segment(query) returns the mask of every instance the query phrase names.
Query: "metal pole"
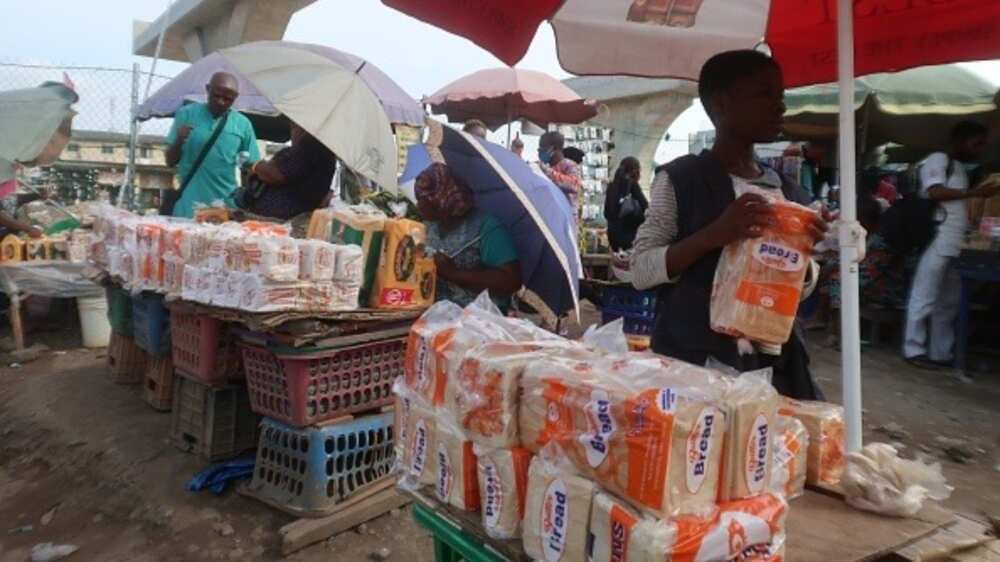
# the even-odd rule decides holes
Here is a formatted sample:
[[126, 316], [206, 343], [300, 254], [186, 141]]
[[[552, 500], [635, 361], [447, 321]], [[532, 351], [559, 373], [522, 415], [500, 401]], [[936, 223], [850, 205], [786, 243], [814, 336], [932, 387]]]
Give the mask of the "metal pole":
[[847, 450], [851, 452], [859, 450], [862, 446], [862, 406], [859, 301], [859, 258], [863, 255], [864, 233], [856, 219], [856, 159], [854, 89], [853, 0], [837, 0], [837, 33], [839, 98], [839, 162], [841, 186], [840, 191], [840, 211], [841, 223], [839, 235], [840, 241], [841, 303], [842, 388], [845, 417]]
[[130, 114], [129, 155], [123, 184], [119, 193], [119, 207], [121, 207], [125, 197], [126, 189], [130, 192], [126, 203], [132, 208], [137, 198], [137, 187], [135, 180], [136, 155], [139, 129], [136, 115], [139, 103], [140, 73], [140, 67], [138, 63], [133, 63]]

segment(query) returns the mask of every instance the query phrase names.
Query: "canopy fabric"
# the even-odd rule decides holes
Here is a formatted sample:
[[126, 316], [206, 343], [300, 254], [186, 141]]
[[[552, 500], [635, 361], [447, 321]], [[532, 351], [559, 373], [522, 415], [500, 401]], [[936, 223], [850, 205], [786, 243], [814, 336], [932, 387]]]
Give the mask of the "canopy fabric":
[[[559, 61], [566, 71], [581, 75], [625, 75], [695, 79], [708, 57], [725, 50], [753, 48], [765, 41], [783, 68], [788, 87], [836, 81], [837, 76], [835, 0], [588, 0], [542, 1], [480, 0], [474, 3], [458, 3], [441, 0], [382, 0], [385, 4], [469, 39], [513, 65], [526, 53], [535, 29], [542, 20], [550, 19], [555, 31]], [[937, 2], [854, 2], [854, 37], [856, 48], [856, 75], [862, 75], [958, 61], [1000, 58], [1000, 2], [976, 0], [952, 0]]]
[[434, 113], [447, 115], [451, 122], [461, 122], [471, 119], [480, 119], [493, 129], [522, 118], [543, 126], [553, 123], [578, 124], [597, 115], [596, 105], [582, 98], [562, 82], [542, 72], [503, 67], [478, 71], [458, 79], [424, 99], [422, 103], [431, 105]]
[[5, 132], [0, 137], [0, 183], [13, 178], [12, 163], [18, 162], [31, 166], [47, 165], [59, 157], [69, 138], [72, 118], [77, 114], [71, 107], [78, 99], [77, 94], [69, 87], [61, 83], [49, 82], [38, 87], [13, 90], [0, 92], [0, 131]]
[[[857, 79], [855, 83], [854, 98], [857, 126], [861, 128], [865, 146], [877, 146], [891, 142], [907, 146], [918, 151], [938, 150], [945, 147], [950, 129], [959, 121], [968, 119], [987, 123], [996, 111], [996, 87], [972, 72], [955, 65], [916, 68], [893, 74], [877, 74]], [[789, 90], [786, 95], [785, 133], [791, 139], [802, 140], [831, 139], [837, 136], [839, 110], [837, 85], [825, 84]]]
[[534, 305], [545, 304], [541, 312], [551, 320], [570, 311], [579, 311], [579, 280], [583, 274], [576, 241], [574, 213], [567, 199], [551, 181], [537, 174], [519, 157], [501, 146], [459, 131], [433, 120], [428, 120], [429, 137], [426, 143], [409, 147], [406, 169], [400, 178], [401, 190], [412, 196], [412, 185], [417, 176], [433, 162], [444, 162], [473, 190], [477, 207], [489, 211], [509, 229], [517, 249], [524, 285], [540, 302], [532, 299]]
[[356, 172], [374, 181], [387, 191], [396, 192], [397, 156], [390, 123], [378, 99], [358, 74], [359, 67], [346, 67], [315, 51], [277, 42], [256, 42], [222, 50], [220, 54], [283, 114], [300, 126], [335, 153], [342, 162]]
[[[136, 116], [140, 121], [156, 117], [171, 117], [185, 102], [206, 102], [205, 86], [215, 72], [228, 72], [236, 76], [240, 85], [240, 95], [233, 106], [236, 110], [254, 115], [275, 116], [279, 113], [271, 102], [221, 54], [216, 52], [201, 59], [190, 66], [161, 88], [138, 108]], [[252, 44], [264, 47], [287, 48], [311, 52], [334, 62], [343, 67], [355, 70], [381, 103], [390, 122], [419, 126], [423, 125], [424, 113], [419, 103], [376, 66], [357, 56], [325, 46], [284, 41], [260, 41]]]

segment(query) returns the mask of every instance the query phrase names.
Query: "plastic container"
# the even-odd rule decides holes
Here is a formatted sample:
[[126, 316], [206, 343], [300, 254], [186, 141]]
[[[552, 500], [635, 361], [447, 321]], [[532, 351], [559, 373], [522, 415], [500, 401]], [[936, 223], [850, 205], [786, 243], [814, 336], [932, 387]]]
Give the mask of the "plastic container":
[[89, 348], [107, 347], [110, 343], [111, 329], [108, 312], [108, 301], [105, 295], [94, 297], [78, 297], [77, 301], [83, 346]]
[[182, 450], [194, 453], [211, 462], [234, 457], [245, 451], [255, 448], [257, 444], [259, 418], [250, 409], [246, 389], [243, 385], [211, 386], [188, 376], [183, 372], [175, 370], [172, 411], [171, 438], [175, 445]]
[[601, 312], [612, 314], [616, 317], [627, 317], [653, 319], [656, 313], [656, 290], [639, 291], [629, 286], [608, 286], [603, 289]]
[[186, 312], [175, 308], [170, 313], [171, 353], [175, 368], [196, 379], [211, 384], [224, 384], [232, 380], [242, 379], [242, 373], [239, 349], [230, 334], [226, 324], [213, 317], [201, 314]]
[[344, 347], [303, 352], [284, 351], [277, 353], [269, 349], [241, 343], [244, 368], [252, 407], [256, 413], [300, 427], [315, 424], [348, 414], [374, 409], [393, 402], [392, 385], [397, 376], [402, 376], [406, 342], [404, 337]]
[[337, 509], [338, 504], [390, 475], [394, 460], [394, 414], [388, 413], [368, 416], [326, 427], [298, 429], [266, 418], [261, 422], [261, 431], [253, 478], [246, 491], [265, 503], [299, 517], [322, 517]]
[[108, 353], [108, 371], [109, 377], [115, 384], [138, 384], [142, 382], [146, 371], [148, 356], [142, 349], [137, 346], [131, 337], [113, 333], [111, 337]]
[[624, 320], [624, 333], [628, 335], [639, 336], [651, 336], [655, 326], [655, 316], [622, 314], [604, 309], [602, 312], [602, 324], [606, 324], [621, 318]]
[[133, 337], [133, 331], [132, 302], [129, 292], [119, 287], [113, 286], [106, 288], [106, 294], [108, 306], [108, 316], [113, 332], [122, 335], [129, 337]]
[[132, 297], [133, 317], [133, 336], [137, 345], [154, 357], [160, 357], [171, 353], [170, 324], [170, 316], [169, 311], [164, 305], [164, 296], [150, 292], [144, 292]]
[[143, 400], [155, 410], [166, 412], [171, 411], [174, 381], [174, 369], [172, 360], [170, 356], [150, 358], [143, 385]]

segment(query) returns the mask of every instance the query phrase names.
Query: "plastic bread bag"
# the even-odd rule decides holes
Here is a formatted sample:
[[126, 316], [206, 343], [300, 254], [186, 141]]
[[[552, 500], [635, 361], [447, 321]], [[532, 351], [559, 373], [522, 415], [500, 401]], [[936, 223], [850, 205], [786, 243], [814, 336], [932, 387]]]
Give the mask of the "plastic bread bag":
[[384, 222], [384, 237], [378, 270], [375, 273], [374, 283], [369, 304], [374, 308], [409, 308], [429, 305], [423, 294], [417, 265], [422, 253], [420, 249], [426, 241], [426, 227], [421, 223], [405, 219], [389, 219]]
[[408, 410], [400, 432], [402, 451], [400, 457], [400, 487], [407, 490], [414, 491], [424, 486], [435, 485], [438, 477], [437, 456], [437, 419], [434, 409], [418, 398], [410, 397]]
[[666, 358], [641, 354], [630, 354], [591, 361], [570, 361], [559, 358], [544, 359], [531, 363], [522, 375], [522, 396], [519, 411], [519, 430], [523, 446], [532, 450], [550, 442], [557, 442], [580, 473], [650, 514], [661, 517], [701, 510], [704, 505], [715, 502], [718, 491], [725, 422], [721, 407], [723, 385], [718, 375], [699, 367]]
[[670, 560], [670, 554], [672, 546], [676, 540], [676, 528], [667, 522], [646, 518], [634, 510], [626, 503], [609, 494], [599, 492], [595, 496], [591, 511], [590, 528], [590, 562], [662, 562]]
[[773, 224], [765, 228], [761, 237], [742, 240], [726, 246], [716, 268], [710, 307], [710, 323], [713, 330], [733, 336], [771, 344], [784, 344], [790, 337], [811, 255], [813, 242], [809, 229], [819, 218], [816, 212], [806, 207], [781, 200], [771, 202], [773, 209]]
[[557, 447], [550, 445], [545, 451], [531, 460], [529, 468], [522, 536], [525, 553], [534, 560], [569, 562], [586, 562], [588, 530], [592, 501], [596, 488], [593, 482], [575, 473], [572, 466], [561, 459]]
[[448, 381], [454, 391], [450, 394], [454, 399], [446, 404], [461, 427], [480, 446], [491, 448], [508, 448], [520, 445], [518, 430], [518, 402], [521, 375], [528, 364], [552, 355], [571, 356], [583, 359], [590, 355], [582, 346], [565, 340], [554, 340], [531, 343], [497, 342], [485, 343], [469, 350], [464, 356], [453, 376], [449, 376]]
[[489, 536], [496, 539], [514, 539], [520, 537], [521, 522], [524, 516], [529, 465], [533, 455], [526, 449], [518, 447], [510, 449], [484, 449], [476, 445], [474, 449], [477, 459], [477, 471], [483, 527]]
[[443, 403], [443, 382], [437, 379], [445, 373], [439, 374], [437, 364], [437, 349], [452, 337], [461, 320], [463, 311], [459, 306], [449, 301], [440, 301], [429, 308], [412, 326], [408, 336], [404, 362], [404, 380], [406, 385], [430, 403]]
[[300, 262], [300, 255], [298, 247], [294, 239], [269, 236], [252, 235], [246, 238], [244, 245], [244, 258], [249, 272], [256, 273], [267, 280], [277, 282], [293, 282], [299, 280]]
[[392, 389], [395, 396], [394, 411], [394, 426], [396, 433], [396, 437], [394, 441], [394, 472], [402, 472], [408, 435], [408, 421], [415, 396], [411, 390], [402, 383], [402, 379], [397, 377], [393, 384]]
[[718, 499], [723, 502], [753, 497], [767, 491], [771, 476], [773, 443], [776, 437], [775, 426], [779, 397], [776, 391], [763, 376], [747, 373], [735, 378], [727, 379], [727, 389], [723, 400], [727, 430], [723, 458], [723, 468]]
[[239, 308], [251, 312], [275, 312], [295, 310], [299, 309], [301, 305], [301, 294], [302, 284], [297, 282], [293, 283], [268, 283], [255, 274], [245, 275], [241, 283]]
[[900, 458], [896, 449], [890, 445], [882, 443], [870, 443], [859, 452], [847, 454], [847, 468], [840, 482], [847, 503], [859, 509], [896, 517], [911, 517], [919, 513], [925, 499], [944, 500], [950, 496], [953, 488], [947, 484], [942, 472], [940, 463], [928, 464], [921, 461]]
[[825, 402], [792, 400], [782, 397], [779, 406], [780, 414], [794, 417], [803, 423], [809, 434], [809, 442], [807, 450], [807, 483], [811, 485], [837, 486], [846, 466], [845, 456], [844, 415], [842, 406]]
[[668, 521], [676, 537], [670, 549], [670, 555], [666, 560], [674, 562], [725, 562], [736, 561], [759, 562], [783, 562], [788, 507], [784, 498], [778, 494], [764, 494], [754, 498], [719, 504], [715, 516], [707, 518], [697, 515], [678, 517]]
[[624, 320], [620, 318], [602, 326], [593, 325], [589, 327], [581, 339], [583, 344], [597, 351], [608, 353], [612, 353], [623, 354], [629, 352], [629, 343], [624, 333]]
[[779, 414], [775, 425], [776, 433], [772, 449], [773, 453], [771, 483], [770, 490], [775, 493], [780, 493], [790, 500], [802, 496], [806, 481], [807, 452], [809, 441], [809, 434], [802, 422], [796, 418]]
[[183, 300], [195, 302], [199, 301], [199, 287], [201, 283], [201, 277], [208, 272], [197, 266], [191, 265], [185, 265], [182, 281], [182, 291], [181, 296]]
[[439, 500], [462, 510], [476, 512], [480, 507], [480, 496], [478, 487], [477, 462], [472, 443], [447, 417], [438, 417], [436, 423], [436, 450], [435, 448], [437, 474], [435, 484], [435, 492]]
[[365, 274], [364, 254], [361, 247], [352, 245], [335, 245], [336, 257], [333, 278], [339, 282], [354, 285], [361, 286], [364, 280]]
[[328, 242], [317, 240], [296, 240], [300, 252], [299, 262], [299, 278], [303, 280], [322, 282], [330, 282], [334, 277], [337, 255], [337, 247]]

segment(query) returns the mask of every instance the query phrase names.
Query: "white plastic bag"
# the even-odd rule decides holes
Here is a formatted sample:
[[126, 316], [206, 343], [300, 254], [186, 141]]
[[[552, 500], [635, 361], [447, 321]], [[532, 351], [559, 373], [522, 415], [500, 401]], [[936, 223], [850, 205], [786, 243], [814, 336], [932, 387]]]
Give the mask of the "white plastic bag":
[[885, 443], [870, 443], [859, 452], [847, 454], [847, 468], [840, 481], [847, 503], [859, 509], [897, 517], [910, 517], [919, 512], [925, 499], [944, 500], [950, 496], [953, 488], [947, 484], [942, 472], [940, 463], [927, 464], [919, 460], [909, 460], [900, 458], [895, 448]]

